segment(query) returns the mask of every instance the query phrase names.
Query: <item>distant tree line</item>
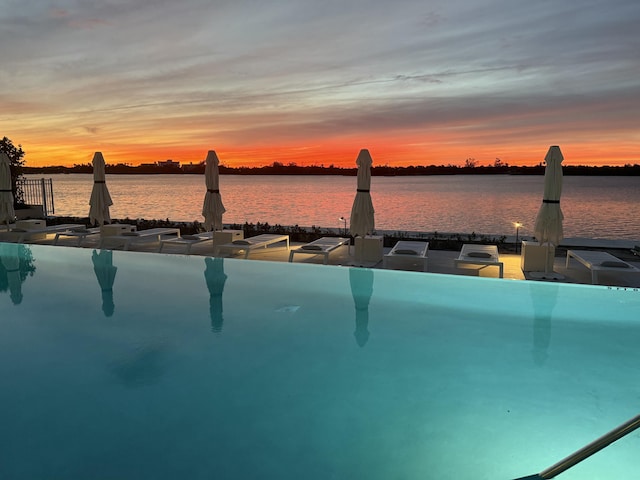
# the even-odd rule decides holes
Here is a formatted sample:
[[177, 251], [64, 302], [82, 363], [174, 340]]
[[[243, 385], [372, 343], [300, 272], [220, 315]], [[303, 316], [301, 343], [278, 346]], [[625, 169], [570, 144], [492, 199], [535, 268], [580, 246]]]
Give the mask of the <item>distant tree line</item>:
[[[393, 166], [385, 165], [372, 167], [372, 176], [395, 176], [477, 174], [494, 175], [498, 174], [521, 175], [543, 175], [545, 168], [543, 164], [532, 166], [511, 166], [498, 160], [492, 165], [478, 165], [471, 159], [467, 159], [464, 165]], [[271, 165], [256, 167], [232, 167], [219, 165], [220, 174], [251, 175], [332, 175], [353, 176], [357, 175], [357, 168], [353, 167], [346, 168], [332, 165], [326, 166], [322, 165], [302, 166], [292, 163], [285, 164], [275, 161]], [[204, 174], [205, 166], [203, 162], [197, 165], [171, 166], [148, 165], [134, 166], [123, 164], [106, 164], [106, 174]], [[640, 176], [640, 164], [628, 164], [623, 166], [583, 166], [563, 165], [563, 175], [622, 176]], [[71, 167], [56, 166], [44, 167], [20, 167], [23, 174], [53, 174], [92, 173], [93, 169], [92, 164], [84, 164]]]

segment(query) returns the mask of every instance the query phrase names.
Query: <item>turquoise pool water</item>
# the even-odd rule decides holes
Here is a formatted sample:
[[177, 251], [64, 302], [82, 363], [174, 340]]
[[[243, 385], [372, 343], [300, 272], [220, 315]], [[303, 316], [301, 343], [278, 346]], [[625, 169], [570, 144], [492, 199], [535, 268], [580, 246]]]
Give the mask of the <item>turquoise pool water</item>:
[[[639, 362], [640, 290], [311, 265], [181, 256], [43, 246], [0, 244], [0, 478], [13, 479], [294, 479], [512, 479], [540, 471], [638, 413], [640, 402]], [[637, 475], [640, 435], [635, 432], [561, 475], [561, 479], [632, 478]]]

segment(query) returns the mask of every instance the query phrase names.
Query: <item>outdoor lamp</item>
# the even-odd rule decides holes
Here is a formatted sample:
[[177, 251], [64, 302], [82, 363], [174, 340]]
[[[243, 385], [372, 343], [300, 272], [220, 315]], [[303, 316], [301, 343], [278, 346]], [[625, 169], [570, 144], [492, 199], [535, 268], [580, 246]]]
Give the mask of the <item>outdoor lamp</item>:
[[514, 222], [514, 225], [516, 229], [516, 233], [515, 246], [516, 253], [518, 253], [519, 234], [519, 230], [523, 225], [522, 223], [517, 221], [518, 222]]
[[339, 217], [339, 220], [344, 222], [344, 235], [348, 234], [347, 233], [347, 221], [345, 217], [344, 216], [340, 216], [342, 217]]

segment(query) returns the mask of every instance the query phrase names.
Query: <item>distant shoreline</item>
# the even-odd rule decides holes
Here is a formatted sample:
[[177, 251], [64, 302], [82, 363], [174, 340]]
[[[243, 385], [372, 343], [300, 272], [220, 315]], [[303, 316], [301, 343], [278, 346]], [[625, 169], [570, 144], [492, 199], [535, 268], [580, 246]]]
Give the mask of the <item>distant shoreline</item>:
[[[544, 175], [545, 165], [527, 166], [511, 166], [507, 165], [489, 166], [431, 166], [392, 167], [388, 166], [374, 166], [371, 170], [372, 176], [417, 176], [440, 175]], [[275, 162], [271, 165], [260, 167], [228, 167], [221, 164], [219, 171], [221, 175], [327, 175], [352, 176], [357, 175], [357, 168], [343, 168], [331, 166], [298, 166], [294, 164], [286, 165]], [[163, 174], [204, 174], [204, 164], [176, 166], [142, 165], [136, 167], [128, 165], [106, 165], [106, 174], [152, 175]], [[563, 166], [563, 174], [569, 176], [640, 176], [640, 164], [619, 166]], [[89, 164], [70, 167], [57, 166], [41, 167], [22, 167], [22, 174], [91, 174], [94, 168]]]

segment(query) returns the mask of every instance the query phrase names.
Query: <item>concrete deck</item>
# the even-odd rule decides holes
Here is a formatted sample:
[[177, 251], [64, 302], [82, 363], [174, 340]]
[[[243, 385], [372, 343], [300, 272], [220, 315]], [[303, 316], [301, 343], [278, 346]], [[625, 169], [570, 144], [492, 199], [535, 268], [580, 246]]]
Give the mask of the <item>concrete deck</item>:
[[[504, 278], [514, 280], [529, 280], [556, 281], [568, 283], [591, 284], [591, 275], [589, 270], [573, 260], [569, 268], [565, 268], [566, 248], [557, 248], [554, 264], [554, 273], [563, 278], [535, 278], [521, 270], [521, 257], [519, 253], [500, 253], [500, 259], [504, 264]], [[428, 273], [435, 273], [465, 275], [483, 277], [498, 277], [498, 266], [474, 266], [455, 268], [454, 259], [458, 257], [459, 251], [437, 250], [430, 249], [428, 255]], [[590, 244], [571, 240], [564, 242], [570, 248], [594, 248], [607, 251], [615, 256], [640, 268], [640, 257], [634, 256], [628, 248], [627, 242], [614, 242], [604, 243], [600, 241]], [[640, 273], [620, 272], [603, 272], [599, 274], [599, 284], [620, 287], [640, 288]], [[275, 261], [288, 262], [289, 252], [284, 246], [277, 246], [253, 251], [247, 261]], [[344, 246], [333, 251], [329, 257], [329, 265], [354, 266], [353, 247]], [[192, 245], [191, 255], [213, 256], [214, 243], [209, 241]], [[293, 257], [295, 263], [309, 263], [323, 265], [323, 255], [301, 255]], [[156, 252], [158, 245], [157, 241], [132, 245], [131, 251]], [[185, 246], [166, 244], [162, 254], [186, 254]], [[80, 248], [98, 248], [98, 238], [89, 236]], [[76, 238], [61, 238], [58, 247], [76, 246]], [[54, 236], [50, 235], [45, 239], [32, 242], [38, 244], [52, 244]], [[383, 268], [382, 261], [374, 265], [365, 265], [373, 268]], [[292, 242], [291, 249], [297, 248], [303, 244]], [[385, 248], [386, 254], [391, 248]]]

